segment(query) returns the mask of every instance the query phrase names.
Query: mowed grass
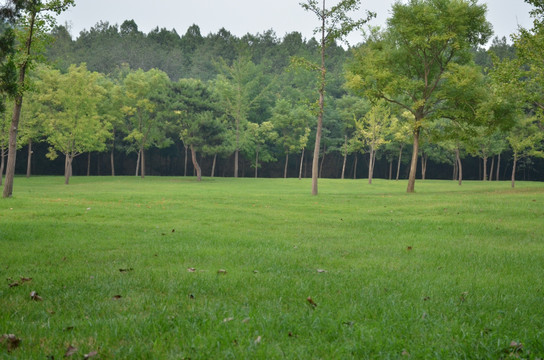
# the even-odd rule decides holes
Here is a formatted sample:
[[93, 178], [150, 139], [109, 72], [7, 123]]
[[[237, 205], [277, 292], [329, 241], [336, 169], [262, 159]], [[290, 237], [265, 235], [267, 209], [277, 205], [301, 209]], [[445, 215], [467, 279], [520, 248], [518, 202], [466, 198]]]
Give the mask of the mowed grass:
[[[515, 191], [505, 182], [465, 182], [461, 187], [450, 181], [418, 181], [415, 194], [405, 194], [406, 182], [377, 180], [370, 186], [363, 180], [320, 180], [320, 196], [310, 196], [310, 180], [284, 179], [205, 179], [200, 184], [192, 178], [75, 177], [67, 187], [59, 177], [16, 178], [14, 198], [0, 201], [0, 334], [15, 334], [22, 342], [9, 352], [6, 339], [0, 346], [0, 358], [26, 359], [63, 358], [70, 346], [78, 350], [71, 358], [82, 358], [96, 350], [99, 359], [441, 359], [497, 359], [513, 357], [536, 359], [544, 357], [544, 184], [518, 182]], [[31, 300], [30, 291], [36, 291], [43, 301]]]

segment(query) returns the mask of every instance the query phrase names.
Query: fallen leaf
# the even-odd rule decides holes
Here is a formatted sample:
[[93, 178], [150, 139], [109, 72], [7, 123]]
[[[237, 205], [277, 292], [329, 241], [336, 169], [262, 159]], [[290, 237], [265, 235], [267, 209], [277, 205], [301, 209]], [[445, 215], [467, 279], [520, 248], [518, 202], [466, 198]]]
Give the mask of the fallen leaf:
[[253, 270], [254, 275], [255, 274], [259, 273], [259, 271], [257, 270]]
[[317, 272], [320, 273], [326, 273], [327, 271], [323, 269], [317, 269]]
[[65, 353], [64, 357], [70, 357], [75, 354], [78, 350], [78, 349], [70, 345], [67, 349]]
[[28, 278], [22, 277], [20, 279], [20, 283], [23, 284], [23, 283], [32, 281], [32, 278]]
[[405, 349], [404, 348], [401, 355], [403, 356], [407, 356], [410, 357], [410, 356], [409, 352]]
[[114, 294], [113, 299], [118, 300], [122, 298], [122, 296], [120, 295], [115, 295]]
[[42, 301], [43, 299], [42, 297], [38, 295], [36, 291], [32, 291], [30, 294], [30, 298], [35, 301]]
[[293, 333], [290, 331], [288, 334], [289, 337], [293, 337]]
[[511, 341], [510, 346], [512, 349], [513, 347], [513, 351], [518, 351], [522, 349], [523, 348], [523, 344], [515, 341]]
[[259, 336], [255, 339], [254, 343], [257, 344], [259, 344], [261, 342], [262, 338], [263, 337]]
[[190, 272], [196, 272], [196, 269], [194, 268], [188, 268], [187, 271]]
[[223, 319], [223, 321], [224, 323], [233, 321], [235, 319], [232, 317], [227, 318]]
[[410, 251], [414, 248], [412, 246], [408, 246], [407, 249], [407, 251]]
[[317, 305], [311, 297], [307, 297], [307, 299], [306, 299], [309, 304], [314, 308], [318, 306]]
[[120, 272], [128, 272], [133, 271], [133, 268], [128, 268], [124, 269], [119, 269]]
[[350, 327], [354, 325], [354, 322], [352, 321], [348, 321], [350, 322], [343, 322], [343, 325], [349, 326]]
[[21, 339], [16, 337], [14, 334], [5, 334], [0, 337], [0, 343], [6, 343], [6, 347], [8, 351], [9, 352], [15, 349], [20, 346], [21, 340]]
[[195, 296], [192, 294], [190, 294], [189, 297], [191, 299], [195, 299]]
[[170, 232], [174, 233], [175, 231], [175, 229], [171, 229], [173, 230]]
[[466, 301], [467, 295], [468, 297], [468, 292], [463, 292], [460, 296], [460, 301], [462, 302]]
[[216, 272], [219, 274], [224, 274], [222, 275], [227, 274], [227, 271], [223, 269], [220, 269]]
[[97, 354], [98, 356], [98, 352], [97, 351], [93, 351], [89, 353], [84, 355], [84, 359], [88, 359], [96, 356]]
[[9, 286], [9, 288], [11, 288], [19, 286], [19, 283], [17, 282], [13, 282], [15, 283], [10, 283]]
[[243, 323], [248, 323], [250, 320], [250, 318], [248, 317], [242, 320]]
[[423, 301], [427, 301], [431, 299], [429, 298], [431, 297], [427, 296], [423, 298]]
[[64, 327], [63, 331], [70, 331], [74, 329], [74, 326], [69, 326], [65, 328]]

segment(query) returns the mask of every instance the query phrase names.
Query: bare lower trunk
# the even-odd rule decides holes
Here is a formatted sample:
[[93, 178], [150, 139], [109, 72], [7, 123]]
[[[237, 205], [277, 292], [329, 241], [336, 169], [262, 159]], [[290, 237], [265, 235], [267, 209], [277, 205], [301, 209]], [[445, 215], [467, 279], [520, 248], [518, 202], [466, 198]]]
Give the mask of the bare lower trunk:
[[354, 156], [355, 156], [353, 172], [353, 178], [354, 180], [357, 179], [357, 173], [358, 157], [358, 152], [355, 152]]
[[399, 179], [399, 175], [400, 173], [401, 163], [402, 155], [404, 144], [401, 144], [399, 152], [398, 162], [397, 166], [396, 181], [400, 180]]
[[322, 178], [323, 166], [326, 154], [326, 146], [324, 143], [323, 154], [319, 170], [319, 178]]
[[496, 175], [496, 181], [499, 181], [500, 179], [500, 171], [499, 173], [500, 168], [501, 154], [498, 154], [497, 164]]
[[348, 139], [347, 135], [345, 136], [344, 149], [343, 164], [342, 168], [341, 179], [344, 180], [346, 164], [347, 160], [347, 139]]
[[258, 174], [259, 160], [259, 152], [258, 145], [256, 149], [255, 166], [255, 172], [254, 177], [257, 178], [258, 178]]
[[461, 158], [460, 157], [460, 152], [459, 148], [456, 148], [456, 157], [458, 172], [458, 182], [460, 186], [462, 185], [463, 175]]
[[422, 168], [422, 180], [425, 180], [426, 178], [426, 174], [428, 158], [428, 154], [427, 156], [423, 151], [422, 154], [421, 158]]
[[515, 177], [516, 169], [518, 158], [518, 156], [516, 152], [514, 152], [513, 165], [511, 179], [511, 187], [514, 188], [515, 186]]
[[412, 194], [415, 190], [415, 182], [416, 178], [417, 166], [419, 150], [419, 139], [420, 129], [418, 129], [414, 131], [413, 151], [410, 170], [408, 186], [407, 187], [407, 192]]
[[495, 157], [493, 156], [492, 158], [490, 170], [489, 175], [489, 181], [492, 181], [493, 179], [494, 167], [495, 161]]
[[215, 175], [216, 162], [217, 158], [217, 154], [214, 154], [213, 163], [212, 161], [212, 166], [211, 177], [213, 178]]
[[1, 156], [0, 163], [0, 186], [2, 185], [3, 181], [3, 177], [5, 165], [5, 152], [3, 145], [2, 148], [0, 150], [0, 158]]
[[284, 179], [288, 178], [287, 177], [288, 164], [289, 156], [289, 152], [287, 152], [286, 155], [284, 170]]
[[184, 145], [185, 152], [184, 167], [184, 176], [187, 176], [187, 172], [188, 158], [188, 146], [186, 145]]
[[140, 161], [141, 152], [139, 150], [138, 152], [136, 164], [136, 169], [135, 176], [138, 176], [139, 173]]
[[196, 152], [193, 146], [193, 145], [190, 146], [191, 150], [191, 155], [192, 161], [194, 168], [196, 171], [197, 180], [200, 181], [201, 181], [202, 178], [200, 165], [199, 164], [197, 160]]
[[72, 175], [72, 164], [73, 158], [71, 155], [67, 154], [65, 154], [66, 158], [65, 159], [65, 185], [68, 185], [69, 183], [70, 178]]
[[92, 153], [88, 152], [87, 170], [87, 176], [90, 176], [90, 172], [91, 160], [91, 154]]
[[111, 176], [115, 176], [115, 170], [114, 153], [114, 148], [112, 145], [112, 149], [110, 154], [111, 172]]
[[453, 166], [453, 175], [452, 180], [454, 180], [454, 181], [458, 179], [458, 165], [457, 158], [456, 156]]
[[370, 148], [369, 159], [368, 178], [368, 183], [371, 184], [372, 184], [373, 172], [375, 155], [373, 146]]
[[483, 158], [483, 181], [487, 181], [487, 162], [488, 158], [489, 157], [485, 156]]
[[299, 173], [299, 180], [303, 179], [302, 178], [302, 172], [304, 160], [305, 150], [305, 148], [302, 149], [300, 164]]
[[393, 162], [394, 161], [390, 160], [389, 165], [389, 180], [392, 180], [393, 163]]

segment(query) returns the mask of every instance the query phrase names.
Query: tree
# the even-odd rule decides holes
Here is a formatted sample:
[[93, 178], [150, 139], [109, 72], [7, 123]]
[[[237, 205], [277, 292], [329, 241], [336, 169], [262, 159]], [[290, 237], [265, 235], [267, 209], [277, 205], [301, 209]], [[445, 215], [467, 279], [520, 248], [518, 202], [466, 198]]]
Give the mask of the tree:
[[471, 65], [471, 48], [485, 44], [492, 33], [491, 26], [485, 19], [486, 6], [477, 4], [476, 0], [412, 0], [407, 3], [398, 2], [393, 5], [392, 16], [388, 21], [387, 31], [381, 34], [374, 34], [365, 45], [356, 50], [348, 72], [348, 86], [359, 94], [375, 99], [384, 99], [401, 107], [413, 114], [412, 128], [413, 142], [412, 158], [407, 192], [414, 192], [421, 127], [434, 120], [438, 111], [444, 108], [447, 94], [443, 90], [452, 84], [445, 80], [448, 75], [466, 69], [465, 65]]
[[368, 11], [365, 19], [354, 20], [349, 17], [348, 13], [360, 9], [360, 0], [343, 0], [329, 9], [326, 8], [326, 1], [324, 0], [321, 7], [318, 0], [307, 0], [304, 2], [299, 3], [304, 10], [314, 13], [318, 19], [320, 24], [313, 33], [321, 35], [320, 47], [321, 64], [317, 65], [301, 58], [295, 59], [295, 61], [319, 73], [319, 83], [318, 87], [319, 99], [319, 109], [317, 123], [316, 135], [312, 168], [312, 195], [318, 195], [319, 157], [323, 124], [323, 120], [325, 101], [325, 95], [326, 75], [327, 71], [325, 61], [326, 49], [332, 45], [338, 40], [344, 39], [350, 32], [361, 27], [372, 18], [376, 15]]
[[19, 47], [14, 58], [18, 70], [17, 89], [14, 99], [14, 107], [10, 129], [10, 135], [7, 166], [6, 173], [6, 180], [3, 191], [3, 198], [11, 197], [13, 192], [13, 181], [15, 173], [15, 165], [17, 146], [17, 135], [25, 88], [25, 77], [28, 69], [31, 67], [36, 55], [33, 51], [40, 42], [39, 37], [44, 36], [54, 23], [54, 18], [50, 15], [53, 13], [58, 15], [70, 6], [74, 4], [74, 0], [35, 0], [22, 3], [22, 12], [24, 16], [20, 28], [23, 29], [19, 43]]
[[167, 75], [163, 72], [159, 70], [153, 69], [145, 72], [142, 69], [129, 73], [124, 80], [124, 98], [125, 102], [122, 110], [127, 119], [127, 129], [128, 134], [124, 139], [133, 145], [138, 152], [138, 157], [136, 167], [136, 177], [140, 168], [141, 177], [144, 178], [146, 169], [145, 156], [145, 150], [152, 146], [163, 147], [169, 145], [171, 141], [166, 135], [167, 125], [157, 114], [160, 103], [166, 101], [166, 95], [170, 81]]
[[262, 162], [269, 162], [277, 160], [270, 148], [270, 143], [275, 142], [277, 139], [278, 134], [274, 131], [274, 127], [273, 123], [269, 121], [266, 121], [260, 124], [249, 122], [247, 131], [248, 135], [248, 139], [245, 150], [250, 156], [250, 157], [255, 159], [252, 165], [255, 171], [255, 178], [258, 178], [258, 170]]
[[65, 75], [58, 71], [42, 67], [40, 71], [38, 85], [40, 90], [39, 99], [43, 106], [39, 114], [34, 114], [43, 121], [48, 142], [50, 146], [47, 156], [51, 159], [55, 159], [58, 151], [65, 155], [65, 184], [68, 184], [72, 173], [72, 163], [75, 157], [90, 151], [101, 151], [105, 149], [105, 140], [111, 136], [109, 123], [102, 120], [98, 108], [106, 93], [104, 88], [99, 84], [100, 74], [89, 72], [84, 64], [78, 67], [72, 64]]
[[512, 188], [515, 188], [515, 177], [517, 166], [519, 160], [529, 156], [544, 158], [544, 133], [539, 128], [539, 126], [542, 122], [542, 113], [540, 112], [532, 116], [521, 116], [518, 121], [507, 136], [507, 139], [513, 151], [513, 161], [511, 181]]

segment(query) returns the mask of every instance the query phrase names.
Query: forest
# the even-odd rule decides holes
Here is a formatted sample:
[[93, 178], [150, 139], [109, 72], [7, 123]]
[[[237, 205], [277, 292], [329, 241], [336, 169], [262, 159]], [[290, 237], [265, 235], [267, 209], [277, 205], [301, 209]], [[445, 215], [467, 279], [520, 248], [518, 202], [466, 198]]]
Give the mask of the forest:
[[[319, 37], [307, 39], [296, 31], [280, 37], [273, 30], [237, 37], [225, 29], [204, 36], [196, 23], [183, 33], [158, 27], [146, 34], [139, 30], [137, 22], [128, 19], [119, 25], [103, 22], [74, 35], [68, 25], [49, 23], [38, 28], [28, 53], [34, 58], [26, 76], [17, 137], [16, 174], [64, 175], [67, 184], [71, 175], [298, 177], [311, 177], [317, 122], [320, 109], [318, 100], [320, 49], [325, 51], [326, 84], [324, 90], [322, 135], [319, 151], [319, 178], [358, 178], [417, 179], [488, 180], [544, 180], [541, 76], [544, 70], [538, 59], [542, 56], [541, 7], [534, 2], [534, 29], [522, 29], [510, 39], [494, 37], [485, 16], [485, 7], [472, 1], [448, 2], [445, 10], [434, 0], [395, 4], [386, 29], [368, 29], [365, 43], [349, 46], [334, 38], [325, 48]], [[12, 78], [21, 67], [16, 55], [24, 49], [30, 11], [22, 11], [23, 15], [2, 23], [3, 34], [13, 29], [15, 55], [1, 56], [3, 65], [13, 61]], [[3, 85], [0, 123], [1, 171], [6, 168], [14, 95]], [[414, 30], [413, 22], [424, 21], [427, 25]], [[436, 15], [430, 20], [424, 11], [431, 11]], [[464, 20], [471, 27], [455, 27]], [[71, 1], [57, 2], [67, 7]]]

